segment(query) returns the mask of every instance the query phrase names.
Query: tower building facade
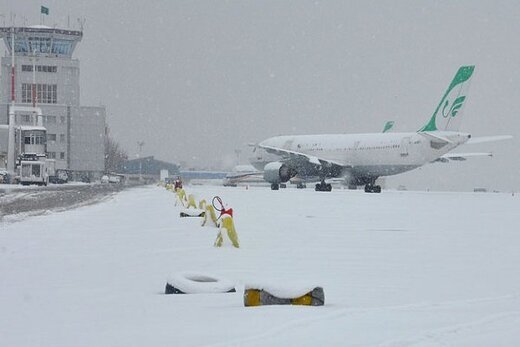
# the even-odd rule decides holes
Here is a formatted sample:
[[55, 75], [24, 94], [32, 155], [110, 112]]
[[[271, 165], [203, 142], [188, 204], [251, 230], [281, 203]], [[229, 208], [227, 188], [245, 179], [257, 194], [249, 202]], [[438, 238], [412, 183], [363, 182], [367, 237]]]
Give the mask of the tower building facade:
[[[8, 113], [13, 97], [15, 106], [36, 106], [42, 109], [43, 125], [47, 130], [46, 142], [47, 158], [56, 160], [56, 168], [73, 170], [74, 176], [96, 178], [104, 172], [104, 151], [106, 132], [106, 111], [104, 107], [80, 106], [80, 67], [78, 59], [73, 58], [73, 51], [84, 35], [81, 31], [68, 30], [39, 26], [0, 28], [0, 38], [3, 38], [7, 48], [6, 54], [1, 60], [0, 91], [0, 126], [8, 124], [9, 120]], [[33, 114], [16, 114], [15, 121], [16, 126], [32, 125], [37, 124]], [[0, 139], [0, 167], [2, 167], [2, 155], [5, 151], [5, 146]], [[14, 80], [12, 70], [12, 56], [13, 48], [15, 56]]]

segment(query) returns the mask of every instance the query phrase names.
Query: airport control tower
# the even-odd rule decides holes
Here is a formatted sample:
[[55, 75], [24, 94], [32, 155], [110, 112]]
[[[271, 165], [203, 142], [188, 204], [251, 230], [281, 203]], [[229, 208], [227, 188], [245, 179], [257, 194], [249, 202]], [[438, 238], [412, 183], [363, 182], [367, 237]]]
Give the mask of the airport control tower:
[[[47, 130], [47, 157], [56, 160], [56, 168], [73, 170], [77, 176], [95, 178], [104, 171], [104, 152], [106, 111], [104, 107], [85, 107], [80, 105], [80, 67], [78, 59], [73, 58], [74, 50], [83, 37], [82, 31], [53, 28], [40, 25], [23, 27], [0, 27], [0, 38], [3, 38], [7, 48], [6, 54], [1, 60], [0, 91], [0, 125], [9, 123], [9, 106], [36, 106], [42, 108], [43, 118], [43, 125]], [[15, 115], [15, 125], [20, 126], [35, 124], [34, 115], [24, 113]], [[5, 143], [0, 143], [0, 167], [2, 166], [1, 157], [5, 147]], [[13, 56], [13, 42], [14, 44], [14, 60]]]

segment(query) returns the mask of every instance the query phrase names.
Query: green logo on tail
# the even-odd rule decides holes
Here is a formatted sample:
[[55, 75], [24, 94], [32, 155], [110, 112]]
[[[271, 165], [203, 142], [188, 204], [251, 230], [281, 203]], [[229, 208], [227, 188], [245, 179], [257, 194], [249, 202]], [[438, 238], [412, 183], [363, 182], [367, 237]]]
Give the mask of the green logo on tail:
[[[460, 112], [464, 104], [466, 98], [465, 94], [468, 84], [467, 82], [473, 74], [474, 66], [462, 66], [459, 69], [432, 116], [429, 122], [422, 128], [418, 131], [457, 130], [458, 130], [458, 122], [451, 122]], [[438, 117], [439, 113], [443, 117]]]
[[443, 109], [442, 114], [445, 119], [449, 116], [454, 117], [457, 115], [458, 111], [463, 105], [463, 103], [466, 97], [464, 96], [459, 96], [453, 103], [451, 107], [448, 112], [445, 112], [449, 105], [449, 100], [446, 100]]

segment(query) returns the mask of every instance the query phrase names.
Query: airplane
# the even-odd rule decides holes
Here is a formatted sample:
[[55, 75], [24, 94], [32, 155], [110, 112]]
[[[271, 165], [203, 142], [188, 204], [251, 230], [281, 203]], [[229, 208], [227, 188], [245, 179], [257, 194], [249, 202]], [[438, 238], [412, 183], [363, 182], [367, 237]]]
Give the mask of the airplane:
[[240, 184], [249, 184], [264, 183], [265, 185], [265, 181], [263, 178], [263, 172], [258, 170], [254, 167], [250, 165], [238, 165], [233, 168], [233, 171], [227, 174], [223, 181], [223, 186], [228, 186], [235, 187]]
[[[262, 182], [266, 182], [263, 177], [263, 170], [266, 164], [272, 161], [276, 161], [280, 158], [274, 154], [270, 154], [260, 148], [254, 143], [248, 143], [248, 146], [253, 147], [254, 156], [249, 158], [249, 161], [253, 169], [249, 172], [241, 174], [237, 179], [244, 179], [248, 180], [250, 175], [257, 182], [258, 178], [261, 178]], [[298, 189], [306, 188], [306, 184], [310, 182], [315, 182], [321, 179], [317, 176], [306, 176], [296, 175], [289, 180], [289, 182], [296, 185]], [[396, 122], [393, 121], [387, 121], [384, 126], [382, 132], [383, 133], [391, 130]], [[231, 173], [228, 181], [227, 177], [223, 185], [233, 185], [235, 179], [236, 173]], [[334, 181], [344, 183], [343, 178], [339, 177], [332, 180]], [[286, 188], [286, 183], [281, 183], [278, 188]], [[349, 186], [354, 189], [357, 187]]]
[[474, 71], [475, 66], [462, 66], [458, 70], [428, 122], [419, 131], [402, 133], [387, 132], [387, 124], [383, 133], [349, 134], [326, 134], [281, 136], [271, 137], [254, 146], [267, 153], [256, 155], [250, 163], [257, 168], [262, 168], [264, 179], [271, 184], [271, 190], [278, 190], [281, 185], [297, 175], [305, 177], [318, 176], [321, 182], [315, 185], [315, 191], [332, 191], [332, 186], [324, 181], [329, 178], [343, 177], [348, 187], [364, 185], [365, 193], [380, 193], [382, 188], [374, 183], [380, 177], [394, 175], [413, 170], [431, 162], [443, 162], [451, 160], [464, 160], [468, 157], [479, 156], [491, 156], [491, 153], [448, 153], [463, 144], [478, 143], [511, 139], [511, 135], [492, 136], [472, 138], [471, 134], [459, 131], [463, 107], [465, 103], [470, 80]]

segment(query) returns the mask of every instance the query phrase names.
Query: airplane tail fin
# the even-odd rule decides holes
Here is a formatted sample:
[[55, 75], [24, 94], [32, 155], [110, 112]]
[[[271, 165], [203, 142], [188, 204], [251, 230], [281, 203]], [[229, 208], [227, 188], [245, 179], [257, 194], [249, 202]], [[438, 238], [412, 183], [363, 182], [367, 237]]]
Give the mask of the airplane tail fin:
[[388, 131], [393, 128], [393, 127], [395, 123], [394, 121], [387, 121], [385, 124], [382, 132], [384, 133]]
[[428, 123], [419, 130], [419, 132], [434, 131], [458, 131], [460, 124], [462, 112], [469, 86], [469, 82], [474, 70], [475, 66], [462, 66], [459, 69], [440, 102]]

